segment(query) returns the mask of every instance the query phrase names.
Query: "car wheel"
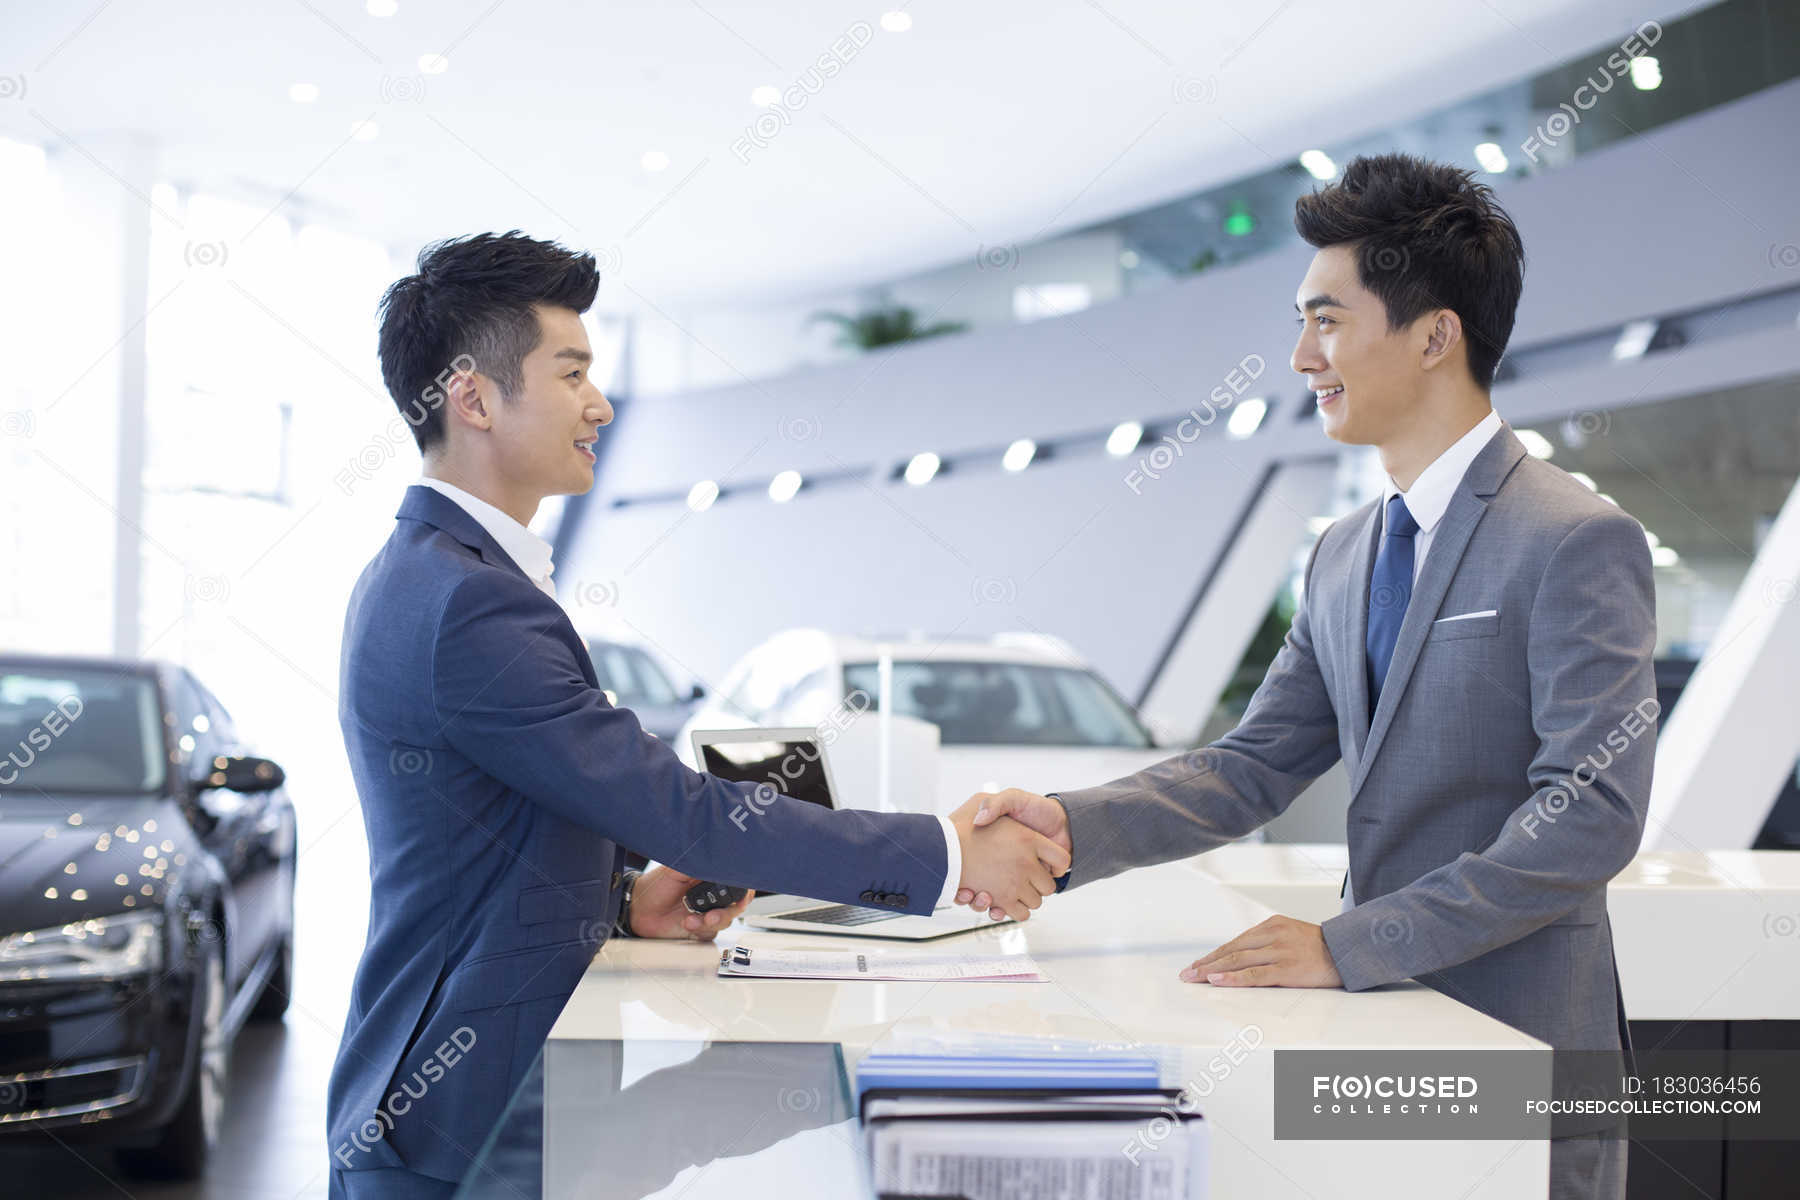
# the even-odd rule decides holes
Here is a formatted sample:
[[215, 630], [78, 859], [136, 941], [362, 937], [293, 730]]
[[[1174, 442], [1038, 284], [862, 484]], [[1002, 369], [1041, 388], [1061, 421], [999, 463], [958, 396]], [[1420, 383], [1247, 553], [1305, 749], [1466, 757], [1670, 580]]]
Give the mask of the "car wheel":
[[202, 1175], [211, 1151], [217, 1143], [228, 1077], [231, 1043], [223, 1025], [227, 998], [224, 974], [222, 945], [216, 937], [202, 941], [203, 953], [200, 969], [203, 990], [197, 999], [201, 1012], [201, 1034], [199, 1056], [190, 1077], [189, 1089], [173, 1119], [160, 1132], [153, 1146], [121, 1149], [118, 1153], [119, 1164], [130, 1174], [147, 1178], [194, 1179]]
[[[276, 955], [275, 963], [249, 1015], [251, 1021], [278, 1021], [283, 1017], [288, 1007], [293, 985], [294, 892], [291, 881], [287, 894], [286, 929]], [[295, 875], [290, 867], [290, 882]]]

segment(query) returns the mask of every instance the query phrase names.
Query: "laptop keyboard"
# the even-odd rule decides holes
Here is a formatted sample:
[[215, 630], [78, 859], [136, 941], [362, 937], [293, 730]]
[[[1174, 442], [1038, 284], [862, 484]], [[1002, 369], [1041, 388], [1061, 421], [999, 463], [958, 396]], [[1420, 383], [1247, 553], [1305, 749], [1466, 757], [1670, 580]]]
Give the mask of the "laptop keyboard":
[[830, 906], [781, 914], [782, 919], [794, 921], [840, 926], [857, 926], [897, 918], [907, 914], [860, 906], [840, 904]]

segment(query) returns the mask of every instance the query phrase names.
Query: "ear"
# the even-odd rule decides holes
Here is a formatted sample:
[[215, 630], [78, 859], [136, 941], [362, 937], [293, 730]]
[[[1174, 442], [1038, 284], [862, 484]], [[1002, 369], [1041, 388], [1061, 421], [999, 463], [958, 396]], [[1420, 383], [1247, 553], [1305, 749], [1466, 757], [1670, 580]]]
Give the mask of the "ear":
[[486, 393], [492, 389], [491, 381], [471, 370], [456, 370], [450, 376], [445, 386], [446, 423], [460, 425], [484, 431], [492, 427], [492, 417]]
[[1425, 370], [1432, 370], [1451, 360], [1453, 353], [1462, 342], [1463, 332], [1460, 317], [1451, 309], [1440, 309], [1423, 319], [1430, 322], [1425, 328], [1426, 339], [1421, 358], [1421, 367]]

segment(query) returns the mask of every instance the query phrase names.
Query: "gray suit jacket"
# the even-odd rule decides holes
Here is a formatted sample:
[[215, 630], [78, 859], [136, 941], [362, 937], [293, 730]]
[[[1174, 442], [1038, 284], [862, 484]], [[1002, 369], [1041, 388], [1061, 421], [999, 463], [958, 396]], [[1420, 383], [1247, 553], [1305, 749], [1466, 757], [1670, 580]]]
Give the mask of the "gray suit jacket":
[[1136, 866], [1188, 856], [1239, 838], [1277, 816], [1307, 784], [1342, 758], [1352, 783], [1346, 835], [1355, 907], [1323, 923], [1324, 937], [1346, 989], [1360, 990], [1413, 977], [1558, 1048], [1615, 1049], [1625, 1038], [1604, 889], [1638, 849], [1649, 800], [1655, 731], [1654, 596], [1648, 545], [1638, 522], [1558, 469], [1531, 457], [1505, 426], [1476, 456], [1433, 535], [1378, 703], [1371, 713], [1364, 652], [1369, 581], [1382, 532], [1379, 501], [1333, 524], [1318, 541], [1307, 568], [1304, 598], [1282, 648], [1236, 730], [1216, 742], [1107, 785], [1059, 794], [1071, 821], [1073, 887]]

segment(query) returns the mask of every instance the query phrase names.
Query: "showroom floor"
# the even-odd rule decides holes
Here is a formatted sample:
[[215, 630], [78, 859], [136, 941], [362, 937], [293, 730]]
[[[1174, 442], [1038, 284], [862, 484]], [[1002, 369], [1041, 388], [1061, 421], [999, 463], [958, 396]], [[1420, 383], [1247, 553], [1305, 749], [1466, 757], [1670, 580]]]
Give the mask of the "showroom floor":
[[[342, 881], [367, 879], [361, 823], [353, 807], [346, 814], [320, 814], [316, 825], [302, 813], [302, 846], [297, 882], [296, 990], [283, 1023], [246, 1025], [235, 1044], [225, 1123], [215, 1160], [205, 1180], [182, 1184], [143, 1182], [123, 1175], [104, 1148], [0, 1147], [0, 1194], [52, 1200], [326, 1200], [329, 1182], [324, 1117], [328, 1076], [340, 1036], [347, 997], [366, 926], [366, 886], [346, 887]], [[310, 825], [320, 832], [310, 840], [304, 832]]]

